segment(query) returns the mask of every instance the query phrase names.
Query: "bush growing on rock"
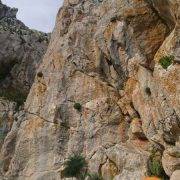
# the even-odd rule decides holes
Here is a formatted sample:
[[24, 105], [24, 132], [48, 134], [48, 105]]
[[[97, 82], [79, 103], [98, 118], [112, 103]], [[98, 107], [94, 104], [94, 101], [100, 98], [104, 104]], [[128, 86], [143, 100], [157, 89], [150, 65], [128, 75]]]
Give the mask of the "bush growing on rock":
[[66, 161], [64, 165], [65, 165], [65, 168], [63, 172], [64, 177], [76, 177], [78, 179], [83, 179], [83, 177], [84, 177], [86, 173], [86, 169], [87, 165], [86, 161], [84, 157], [80, 155], [75, 154], [71, 156], [70, 156], [67, 161]]
[[163, 168], [161, 160], [162, 158], [162, 152], [161, 152], [157, 150], [153, 150], [155, 151], [152, 151], [149, 159], [148, 162], [149, 175], [152, 176], [158, 177], [163, 179], [166, 180], [168, 177], [165, 172]]
[[89, 177], [88, 180], [103, 180], [103, 179], [99, 174], [95, 173], [93, 174], [88, 174]]
[[159, 60], [159, 64], [165, 69], [167, 69], [173, 62], [174, 58], [175, 57], [171, 55], [169, 56], [164, 56]]
[[74, 177], [78, 179], [79, 180], [86, 180], [84, 179], [91, 180], [103, 180], [101, 176], [99, 174], [95, 173], [88, 173], [87, 170], [87, 163], [84, 157], [80, 155], [76, 154], [75, 154], [71, 156], [70, 156], [64, 164], [65, 165], [65, 169], [62, 172], [62, 176], [67, 178], [72, 177]]
[[74, 109], [78, 110], [80, 112], [82, 108], [81, 104], [79, 103], [75, 103], [74, 105]]
[[157, 161], [159, 160], [152, 159], [150, 163], [150, 166], [149, 167], [151, 175], [159, 177], [161, 177], [163, 173], [163, 168], [161, 162]]

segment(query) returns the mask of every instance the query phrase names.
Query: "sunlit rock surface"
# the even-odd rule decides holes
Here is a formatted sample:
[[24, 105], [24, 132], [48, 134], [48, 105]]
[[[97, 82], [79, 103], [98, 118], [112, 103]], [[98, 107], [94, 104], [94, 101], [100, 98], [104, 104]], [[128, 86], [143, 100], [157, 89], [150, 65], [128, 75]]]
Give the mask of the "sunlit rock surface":
[[[162, 161], [167, 176], [176, 176], [179, 165], [180, 103], [179, 48], [179, 8], [180, 2], [175, 0], [112, 0], [99, 1], [95, 0], [65, 0], [63, 7], [59, 10], [56, 23], [48, 49], [40, 66], [38, 72], [27, 99], [24, 112], [20, 113], [13, 125], [4, 142], [1, 155], [2, 167], [1, 166], [2, 178], [17, 180], [61, 180], [61, 172], [63, 164], [67, 157], [73, 153], [82, 153], [87, 159], [89, 171], [99, 173], [106, 180], [114, 179], [119, 180], [138, 180], [148, 175], [147, 161], [150, 154], [149, 148], [152, 144], [161, 148], [163, 152]], [[161, 57], [173, 55], [174, 59], [172, 64], [165, 70], [159, 63]], [[74, 103], [80, 103], [82, 107], [81, 112], [74, 109]], [[10, 145], [11, 151], [7, 153]]]

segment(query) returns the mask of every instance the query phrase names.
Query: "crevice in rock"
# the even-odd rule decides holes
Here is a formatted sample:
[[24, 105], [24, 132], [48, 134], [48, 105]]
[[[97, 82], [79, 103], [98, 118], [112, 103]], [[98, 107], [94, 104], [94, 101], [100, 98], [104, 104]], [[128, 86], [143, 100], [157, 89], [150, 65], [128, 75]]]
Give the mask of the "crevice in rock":
[[105, 162], [99, 165], [98, 173], [102, 178], [102, 168], [104, 164], [105, 166], [106, 162], [107, 164], [108, 158], [107, 156]]
[[[170, 4], [168, 0], [146, 0], [147, 2], [150, 6], [153, 11], [158, 17], [162, 22], [162, 23], [166, 25], [167, 29], [166, 30], [166, 34], [164, 40], [166, 39], [173, 30], [174, 29], [176, 24], [173, 17], [172, 16], [170, 10], [166, 7], [170, 7]], [[150, 69], [154, 70], [154, 65], [155, 65], [154, 61], [155, 60], [151, 60], [149, 64], [153, 67], [151, 68]], [[159, 48], [157, 50], [160, 48], [164, 41], [159, 45]], [[154, 57], [152, 58], [154, 59]], [[148, 68], [149, 66], [146, 68]]]
[[[158, 11], [158, 5], [160, 6], [161, 4], [162, 8], [164, 8], [163, 10], [165, 10], [165, 7], [170, 6], [169, 2], [167, 1], [169, 0], [146, 0], [150, 6], [151, 8], [162, 21], [168, 28], [166, 36], [167, 37], [174, 28], [175, 27], [175, 23], [172, 16], [171, 17], [171, 13], [166, 11], [167, 12], [163, 12], [166, 13], [165, 19], [160, 13], [162, 12]], [[167, 7], [166, 9], [168, 10]]]

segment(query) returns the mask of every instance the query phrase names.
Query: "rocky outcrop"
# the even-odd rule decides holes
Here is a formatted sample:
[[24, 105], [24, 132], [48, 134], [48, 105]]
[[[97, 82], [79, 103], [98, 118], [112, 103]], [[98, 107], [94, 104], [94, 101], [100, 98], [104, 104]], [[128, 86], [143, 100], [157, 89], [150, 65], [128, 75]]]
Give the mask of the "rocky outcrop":
[[1, 147], [1, 146], [6, 135], [7, 135], [8, 131], [10, 131], [14, 120], [13, 114], [14, 116], [16, 109], [16, 104], [13, 102], [11, 102], [7, 100], [0, 98], [0, 149]]
[[[82, 153], [87, 159], [89, 171], [102, 175], [105, 180], [113, 179], [120, 180], [134, 180], [141, 179], [148, 174], [149, 146], [160, 148], [162, 155], [162, 162], [165, 171], [168, 176], [174, 175], [173, 171], [179, 169], [178, 149], [180, 128], [179, 117], [180, 102], [179, 83], [179, 13], [179, 1], [120, 0], [108, 0], [104, 1], [88, 0], [84, 1], [78, 0], [65, 0], [63, 7], [59, 11], [55, 28], [53, 32], [50, 44], [36, 77], [27, 99], [24, 112], [18, 116], [4, 142], [1, 155], [2, 165], [1, 171], [4, 178], [16, 180], [38, 180], [61, 179], [61, 172], [63, 164], [67, 157], [74, 153]], [[171, 65], [164, 69], [160, 64], [159, 60], [169, 55], [173, 56]], [[74, 108], [76, 103], [81, 104], [79, 109]], [[8, 146], [12, 147], [8, 154]]]
[[27, 27], [20, 21], [16, 18], [16, 14], [18, 10], [14, 8], [10, 8], [0, 2], [0, 83], [1, 87], [7, 88], [12, 87], [16, 89], [23, 90], [28, 93], [31, 86], [33, 82], [35, 75], [40, 63], [43, 56], [47, 48], [48, 42], [48, 34], [40, 32], [35, 30], [31, 30]]
[[[6, 167], [4, 167], [5, 170], [8, 166], [9, 160], [11, 157], [15, 144], [14, 135], [9, 135], [8, 132], [13, 129], [16, 121], [16, 117], [20, 117], [19, 116], [24, 113], [20, 111], [19, 107], [23, 105], [34, 79], [37, 70], [41, 62], [49, 41], [49, 35], [35, 30], [31, 30], [27, 27], [20, 21], [16, 17], [18, 9], [8, 7], [0, 2], [0, 150], [5, 138], [6, 138], [5, 152], [3, 153], [6, 157]], [[1, 162], [0, 160], [0, 165], [2, 165]]]
[[[145, 134], [148, 139], [152, 141], [162, 145], [165, 149], [163, 157], [163, 165], [166, 172], [169, 176], [173, 173], [173, 171], [179, 168], [180, 162], [179, 156], [172, 156], [172, 154], [169, 154], [168, 148], [174, 146], [173, 149], [176, 149], [176, 154], [180, 153], [179, 152], [180, 120], [179, 118], [180, 116], [179, 111], [180, 107], [179, 98], [180, 100], [179, 85], [180, 80], [179, 71], [179, 53], [180, 48], [179, 43], [180, 38], [179, 33], [179, 1], [154, 1], [154, 8], [157, 9], [158, 13], [170, 27], [171, 27], [172, 31], [167, 37], [157, 52], [154, 59], [155, 61], [155, 67], [153, 72], [149, 72], [144, 68], [140, 68], [137, 74], [138, 78], [138, 84], [134, 91], [133, 98], [133, 103], [135, 108], [139, 113], [142, 119], [142, 127]], [[174, 61], [172, 65], [166, 70], [161, 67], [158, 60], [167, 55], [174, 55]], [[149, 88], [151, 94], [148, 94], [146, 88]], [[175, 24], [174, 26], [170, 26], [170, 24]]]

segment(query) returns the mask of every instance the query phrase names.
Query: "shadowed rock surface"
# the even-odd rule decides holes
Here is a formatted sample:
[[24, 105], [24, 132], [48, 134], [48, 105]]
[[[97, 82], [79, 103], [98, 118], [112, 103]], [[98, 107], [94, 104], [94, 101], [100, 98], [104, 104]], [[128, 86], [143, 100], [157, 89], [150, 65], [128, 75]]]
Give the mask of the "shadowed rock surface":
[[0, 2], [0, 84], [2, 89], [2, 87], [6, 88], [10, 86], [16, 89], [23, 90], [28, 93], [30, 88], [32, 84], [38, 67], [47, 48], [48, 42], [48, 34], [40, 32], [35, 30], [31, 30], [27, 27], [20, 21], [16, 17], [17, 9], [8, 7]]
[[[31, 30], [27, 27], [20, 21], [16, 17], [18, 9], [8, 7], [0, 2], [0, 146], [2, 146], [4, 139], [9, 131], [11, 130], [14, 121], [19, 114], [18, 109], [23, 103], [26, 99], [27, 95], [34, 80], [35, 75], [38, 68], [42, 60], [44, 54], [47, 48], [49, 40], [49, 35], [35, 30]], [[7, 147], [11, 149], [11, 145]]]

